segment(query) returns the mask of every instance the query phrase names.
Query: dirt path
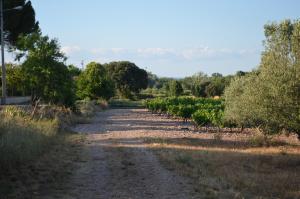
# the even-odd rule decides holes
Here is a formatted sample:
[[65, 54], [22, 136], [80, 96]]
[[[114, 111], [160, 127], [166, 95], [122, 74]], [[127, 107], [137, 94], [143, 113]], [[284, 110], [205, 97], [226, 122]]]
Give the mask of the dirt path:
[[84, 148], [83, 153], [84, 158], [76, 163], [78, 168], [74, 175], [66, 186], [60, 190], [53, 191], [51, 195], [42, 198], [62, 198], [66, 199], [70, 198], [87, 199], [171, 199], [181, 199], [192, 198], [192, 185], [185, 179], [166, 169], [161, 165], [156, 157], [146, 146], [143, 142], [143, 138], [148, 137], [153, 137], [166, 136], [171, 133], [184, 133], [174, 121], [153, 116], [145, 110], [141, 109], [114, 109], [99, 113], [92, 124], [85, 124], [79, 125], [74, 129], [78, 132], [87, 134], [87, 142]]

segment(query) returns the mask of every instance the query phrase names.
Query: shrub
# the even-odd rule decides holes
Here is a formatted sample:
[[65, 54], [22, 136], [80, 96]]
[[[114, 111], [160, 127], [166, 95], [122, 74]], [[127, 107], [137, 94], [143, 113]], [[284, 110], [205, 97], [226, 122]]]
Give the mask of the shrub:
[[197, 126], [205, 126], [209, 124], [210, 124], [210, 117], [208, 111], [199, 110], [195, 112], [192, 116], [193, 121], [195, 122]]

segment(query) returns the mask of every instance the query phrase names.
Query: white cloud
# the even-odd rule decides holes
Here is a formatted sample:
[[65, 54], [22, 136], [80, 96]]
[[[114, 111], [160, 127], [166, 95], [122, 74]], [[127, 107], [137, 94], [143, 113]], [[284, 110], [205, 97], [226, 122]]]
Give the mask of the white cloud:
[[90, 50], [90, 53], [100, 56], [104, 56], [121, 57], [125, 56], [126, 57], [139, 57], [153, 59], [151, 58], [168, 59], [178, 59], [190, 61], [188, 60], [210, 59], [214, 59], [230, 57], [237, 56], [246, 56], [250, 54], [254, 54], [258, 51], [248, 50], [239, 50], [235, 51], [230, 49], [223, 48], [219, 49], [215, 49], [207, 47], [195, 47], [193, 48], [183, 48], [179, 49], [169, 48], [139, 48], [135, 49], [117, 48], [97, 48]]
[[119, 54], [128, 52], [130, 50], [123, 48], [94, 48], [89, 51], [93, 54], [101, 54], [99, 55], [108, 54]]
[[63, 46], [61, 49], [61, 51], [67, 55], [70, 55], [81, 50], [82, 49], [78, 46]]
[[175, 54], [177, 52], [174, 49], [170, 48], [140, 48], [135, 51], [140, 55], [145, 56], [153, 55], [151, 56], [159, 55], [159, 56], [171, 54]]

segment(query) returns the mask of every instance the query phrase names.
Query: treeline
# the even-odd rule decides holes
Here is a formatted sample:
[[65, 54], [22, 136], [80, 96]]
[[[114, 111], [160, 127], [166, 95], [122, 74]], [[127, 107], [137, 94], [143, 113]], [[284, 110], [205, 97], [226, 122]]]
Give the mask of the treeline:
[[[6, 80], [7, 80], [7, 91], [8, 96], [32, 96], [32, 102], [40, 102], [67, 106], [72, 107], [76, 100], [87, 99], [108, 99], [116, 95], [128, 98], [132, 98], [142, 89], [146, 89], [148, 82], [148, 76], [146, 71], [137, 67], [134, 63], [124, 61], [118, 62], [113, 62], [103, 65], [93, 62], [87, 65], [86, 68], [81, 70], [72, 65], [66, 65], [67, 58], [62, 52], [58, 41], [43, 35], [38, 22], [35, 17], [35, 12], [30, 1], [20, 0], [18, 1], [4, 1], [4, 9], [10, 11], [4, 13], [5, 20], [4, 29], [4, 37], [7, 48], [16, 55], [16, 60], [21, 61], [22, 64], [6, 64], [7, 72]], [[14, 7], [23, 7], [15, 11]]]
[[141, 90], [146, 88], [148, 84], [148, 76], [146, 71], [138, 67], [133, 63], [125, 61], [117, 62], [113, 62], [101, 65], [100, 63], [91, 62], [82, 70], [72, 65], [65, 65], [66, 57], [61, 51], [58, 41], [42, 35], [40, 30], [19, 38], [17, 43], [18, 49], [17, 59], [24, 59], [23, 63], [19, 65], [13, 64], [7, 64], [7, 92], [9, 96], [21, 96], [28, 95], [32, 96], [33, 102], [40, 101], [47, 103], [69, 106], [73, 106], [76, 100], [85, 99], [105, 99], [107, 100], [116, 95], [128, 98], [131, 98]]
[[210, 76], [206, 74], [201, 72], [188, 77], [183, 78], [179, 79], [159, 77], [153, 74], [149, 73], [149, 84], [148, 89], [144, 92], [160, 96], [180, 96], [184, 95], [186, 96], [205, 97], [209, 97], [222, 96], [224, 93], [226, 87], [230, 84], [231, 80], [237, 77], [245, 76], [248, 72], [239, 71], [235, 73], [237, 74], [224, 76], [219, 73], [214, 73]]
[[[265, 49], [262, 55], [261, 62], [258, 68], [248, 73], [238, 73], [233, 77], [228, 76], [224, 78], [220, 75], [212, 75], [211, 81], [205, 89], [201, 89], [201, 85], [205, 85], [207, 83], [193, 84], [192, 78], [186, 78], [187, 84], [191, 90], [199, 86], [203, 97], [210, 97], [216, 95], [221, 95], [224, 100], [224, 104], [220, 108], [218, 104], [207, 102], [205, 103], [209, 105], [202, 106], [204, 99], [190, 99], [186, 98], [164, 99], [156, 99], [147, 103], [148, 108], [153, 111], [166, 113], [184, 118], [191, 118], [198, 125], [202, 126], [211, 125], [219, 127], [259, 128], [264, 134], [291, 133], [296, 133], [300, 139], [300, 20], [293, 21], [287, 20], [280, 23], [266, 24], [265, 31], [266, 40], [264, 41]], [[209, 92], [212, 87], [218, 88], [213, 92]], [[184, 80], [181, 80], [183, 85]], [[202, 77], [206, 75], [199, 75]]]

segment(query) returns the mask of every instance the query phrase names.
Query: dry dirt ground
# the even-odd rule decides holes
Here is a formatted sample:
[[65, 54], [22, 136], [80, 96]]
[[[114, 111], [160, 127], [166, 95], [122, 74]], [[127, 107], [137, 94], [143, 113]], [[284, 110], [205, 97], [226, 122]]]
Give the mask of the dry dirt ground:
[[299, 141], [293, 138], [287, 138], [291, 141], [289, 145], [282, 144], [265, 147], [254, 145], [262, 143], [257, 137], [250, 142], [251, 136], [249, 132], [243, 133], [210, 133], [203, 131], [193, 131], [193, 126], [167, 117], [153, 114], [144, 109], [112, 109], [102, 112], [98, 112], [92, 123], [77, 125], [73, 130], [87, 135], [86, 141], [82, 147], [82, 158], [76, 161], [75, 170], [69, 180], [62, 186], [53, 190], [48, 190], [38, 198], [52, 199], [54, 198], [71, 199], [175, 199], [200, 198], [300, 198], [300, 152]]
[[70, 180], [65, 186], [55, 190], [49, 190], [43, 198], [61, 198], [66, 199], [70, 198], [87, 199], [173, 199], [182, 199], [195, 198], [191, 181], [163, 167], [157, 158], [151, 151], [147, 149], [143, 139], [146, 137], [152, 137], [161, 136], [161, 134], [182, 133], [183, 131], [176, 125], [176, 121], [165, 119], [157, 119], [150, 113], [142, 109], [112, 109], [110, 110], [98, 113], [93, 122], [89, 124], [83, 124], [76, 126], [74, 130], [87, 135], [87, 140], [83, 152], [83, 159], [76, 163], [77, 170]]

